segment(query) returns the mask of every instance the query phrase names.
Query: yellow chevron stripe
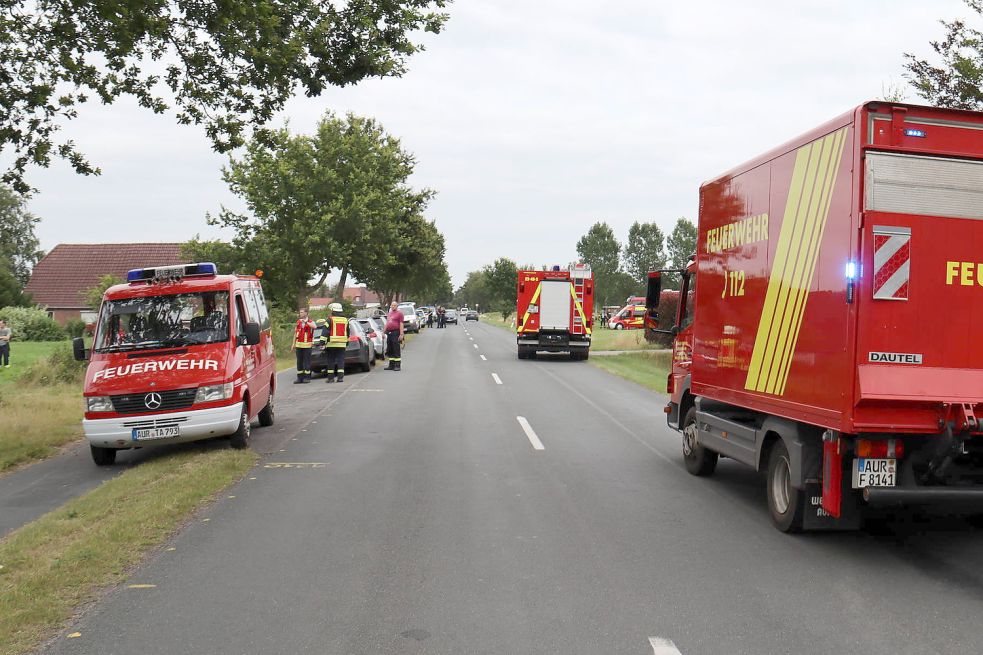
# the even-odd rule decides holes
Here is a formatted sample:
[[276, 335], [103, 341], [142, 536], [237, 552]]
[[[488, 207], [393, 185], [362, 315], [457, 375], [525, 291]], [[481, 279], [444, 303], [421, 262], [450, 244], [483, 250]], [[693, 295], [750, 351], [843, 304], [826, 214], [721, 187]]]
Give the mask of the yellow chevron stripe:
[[[517, 332], [520, 333], [525, 331], [525, 327], [527, 323], [530, 314], [527, 305], [527, 310], [524, 314], [521, 325], [521, 327], [517, 327]], [[540, 294], [541, 288], [541, 281], [537, 286], [532, 298], [530, 301], [529, 306], [535, 305], [538, 298]]]
[[571, 283], [570, 286], [571, 295], [574, 301], [577, 310], [582, 321], [582, 324], [587, 335], [591, 335], [591, 329], [588, 325], [586, 319], [585, 314], [583, 310], [582, 305], [576, 295], [573, 283]]
[[809, 147], [802, 147], [797, 153], [789, 188], [789, 192], [772, 268], [750, 362], [745, 386], [747, 390], [759, 391], [763, 389], [763, 378], [770, 364], [774, 347], [774, 339], [772, 332], [781, 284], [789, 254], [789, 243], [792, 237], [794, 216], [799, 204], [810, 153]]
[[[812, 250], [808, 257], [810, 264], [806, 279], [810, 288], [818, 257], [818, 252], [822, 242], [832, 199], [832, 192], [835, 186], [847, 133], [845, 128], [834, 134], [830, 164], [823, 185], [823, 191], [820, 201], [819, 214], [820, 218], [816, 227], [816, 234], [812, 241]], [[779, 385], [776, 391], [777, 395], [783, 395], [785, 390], [791, 365], [792, 355], [795, 351], [808, 297], [808, 290], [802, 302], [802, 307], [797, 310], [788, 357], [783, 362]]]
[[819, 215], [820, 198], [833, 151], [831, 137], [825, 137], [811, 144], [810, 163], [812, 174], [806, 178], [811, 182], [808, 188], [803, 188], [802, 199], [798, 207], [797, 239], [792, 245], [790, 256], [792, 263], [791, 275], [784, 281], [785, 303], [774, 352], [764, 389], [765, 393], [775, 394], [781, 376], [783, 363], [792, 357], [788, 347], [792, 337], [792, 328], [796, 321], [796, 314], [803, 306], [803, 300], [808, 294], [813, 278], [804, 278], [817, 251], [813, 249], [816, 225]]
[[845, 128], [800, 148], [797, 154], [775, 257], [745, 385], [745, 389], [779, 395], [783, 394], [810, 290], [831, 200], [832, 190], [841, 159], [846, 132]]

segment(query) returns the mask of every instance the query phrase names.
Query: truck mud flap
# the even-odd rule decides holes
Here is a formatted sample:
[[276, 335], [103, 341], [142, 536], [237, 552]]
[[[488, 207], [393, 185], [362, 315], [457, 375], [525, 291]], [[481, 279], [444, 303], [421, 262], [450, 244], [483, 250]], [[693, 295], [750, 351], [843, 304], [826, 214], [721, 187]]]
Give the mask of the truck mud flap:
[[841, 507], [841, 515], [838, 519], [829, 514], [822, 506], [822, 488], [820, 482], [806, 482], [804, 490], [805, 506], [803, 514], [803, 529], [807, 531], [836, 530], [856, 530], [860, 528], [862, 523], [862, 515], [856, 494], [846, 493], [842, 496]]

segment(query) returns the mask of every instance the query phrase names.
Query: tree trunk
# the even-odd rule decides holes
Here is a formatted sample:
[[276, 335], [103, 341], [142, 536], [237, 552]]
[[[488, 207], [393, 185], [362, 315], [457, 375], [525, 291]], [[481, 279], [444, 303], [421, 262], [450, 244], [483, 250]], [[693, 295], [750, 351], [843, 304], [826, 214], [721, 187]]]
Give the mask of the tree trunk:
[[348, 267], [346, 266], [342, 268], [340, 279], [335, 291], [334, 298], [334, 302], [341, 302], [344, 298], [344, 291], [345, 291], [348, 274]]

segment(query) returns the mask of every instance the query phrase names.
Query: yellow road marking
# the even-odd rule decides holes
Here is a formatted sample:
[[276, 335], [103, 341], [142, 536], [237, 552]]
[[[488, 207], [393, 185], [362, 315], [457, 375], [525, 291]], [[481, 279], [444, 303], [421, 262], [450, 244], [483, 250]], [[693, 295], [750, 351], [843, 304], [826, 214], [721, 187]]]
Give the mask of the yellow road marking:
[[149, 589], [156, 588], [157, 585], [153, 584], [132, 584], [128, 585], [128, 589]]
[[319, 462], [270, 462], [265, 464], [264, 463], [264, 468], [273, 469], [277, 469], [281, 468], [285, 469], [298, 468], [324, 468], [327, 463]]
[[74, 632], [67, 635], [67, 638], [71, 639], [80, 637], [82, 633], [78, 632]]

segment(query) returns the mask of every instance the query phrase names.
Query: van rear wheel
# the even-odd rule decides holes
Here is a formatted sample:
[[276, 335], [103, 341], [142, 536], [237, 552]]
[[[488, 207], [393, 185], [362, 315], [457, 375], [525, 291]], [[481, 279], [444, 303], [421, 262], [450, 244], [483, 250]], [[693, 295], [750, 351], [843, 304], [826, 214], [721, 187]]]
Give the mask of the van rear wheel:
[[251, 429], [248, 413], [248, 405], [244, 401], [241, 406], [240, 417], [240, 422], [236, 432], [230, 436], [230, 444], [233, 449], [243, 449], [247, 447]]
[[114, 464], [117, 453], [117, 449], [100, 447], [92, 445], [90, 445], [91, 456], [94, 462], [97, 466], [109, 466]]
[[718, 454], [706, 448], [698, 443], [696, 412], [695, 406], [688, 409], [683, 424], [683, 452], [685, 465], [689, 473], [698, 476], [709, 476], [714, 472], [718, 461]]

